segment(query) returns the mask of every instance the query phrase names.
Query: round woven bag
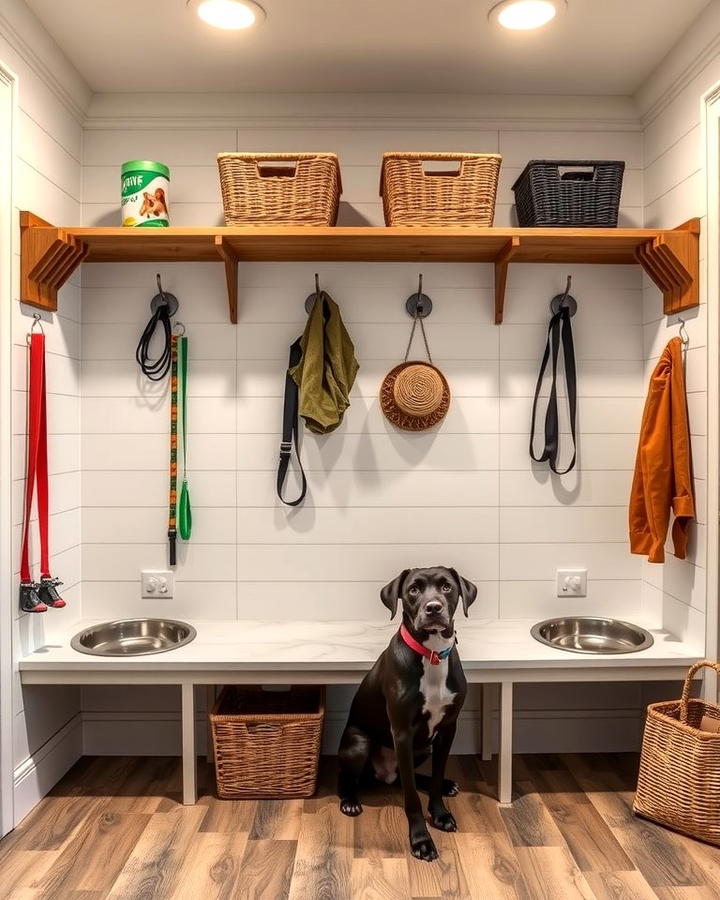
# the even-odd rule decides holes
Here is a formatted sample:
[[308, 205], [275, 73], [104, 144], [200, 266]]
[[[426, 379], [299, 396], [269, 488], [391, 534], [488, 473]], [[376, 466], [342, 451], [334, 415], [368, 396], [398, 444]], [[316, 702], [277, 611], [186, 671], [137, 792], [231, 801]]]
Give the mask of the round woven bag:
[[397, 365], [385, 376], [380, 389], [380, 401], [383, 412], [387, 419], [400, 429], [411, 431], [425, 430], [435, 425], [444, 418], [449, 408], [451, 396], [449, 386], [442, 372], [430, 363], [422, 361], [409, 361]]

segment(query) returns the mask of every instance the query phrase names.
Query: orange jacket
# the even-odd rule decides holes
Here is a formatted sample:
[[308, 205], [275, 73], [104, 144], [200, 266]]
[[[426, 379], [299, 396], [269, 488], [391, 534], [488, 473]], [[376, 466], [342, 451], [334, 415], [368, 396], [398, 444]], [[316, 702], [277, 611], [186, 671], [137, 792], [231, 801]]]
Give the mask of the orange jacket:
[[685, 559], [689, 526], [695, 515], [692, 487], [692, 468], [681, 339], [677, 337], [669, 341], [652, 375], [643, 414], [629, 508], [630, 549], [633, 554], [647, 554], [650, 563], [663, 563], [665, 558], [664, 546], [672, 508], [675, 517], [672, 532], [675, 557]]

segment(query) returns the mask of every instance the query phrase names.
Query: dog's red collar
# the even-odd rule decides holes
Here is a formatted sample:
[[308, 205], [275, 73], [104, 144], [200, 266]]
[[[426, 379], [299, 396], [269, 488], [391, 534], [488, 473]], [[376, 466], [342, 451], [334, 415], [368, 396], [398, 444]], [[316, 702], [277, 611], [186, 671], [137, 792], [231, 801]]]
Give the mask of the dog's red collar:
[[430, 650], [423, 645], [416, 641], [404, 624], [401, 624], [399, 632], [402, 639], [411, 649], [429, 660], [431, 665], [438, 665], [451, 654], [454, 644], [447, 648], [441, 651]]

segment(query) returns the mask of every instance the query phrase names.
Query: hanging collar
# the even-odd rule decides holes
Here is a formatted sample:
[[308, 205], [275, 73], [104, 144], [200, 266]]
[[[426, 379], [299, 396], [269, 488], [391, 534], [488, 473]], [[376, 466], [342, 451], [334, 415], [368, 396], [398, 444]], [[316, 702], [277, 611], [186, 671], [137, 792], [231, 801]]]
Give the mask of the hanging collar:
[[414, 638], [404, 624], [401, 624], [399, 632], [400, 636], [406, 645], [416, 652], [429, 660], [431, 665], [439, 665], [441, 661], [447, 659], [450, 655], [457, 641], [456, 637], [451, 645], [446, 649], [439, 651], [431, 650], [420, 643]]

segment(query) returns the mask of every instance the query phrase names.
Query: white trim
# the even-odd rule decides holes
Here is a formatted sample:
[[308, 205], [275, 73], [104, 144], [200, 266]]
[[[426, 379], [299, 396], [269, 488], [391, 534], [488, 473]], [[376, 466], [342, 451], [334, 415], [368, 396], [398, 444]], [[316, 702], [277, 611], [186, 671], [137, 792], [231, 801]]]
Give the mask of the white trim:
[[82, 755], [82, 718], [79, 712], [33, 754], [14, 768], [12, 783], [15, 797], [16, 825], [41, 801]]
[[[12, 645], [13, 595], [12, 534], [12, 485], [11, 478], [12, 424], [12, 363], [13, 265], [14, 165], [17, 137], [17, 77], [0, 62], [0, 80], [10, 88], [11, 105], [9, 131], [10, 152], [6, 155], [0, 151], [0, 163], [4, 168], [4, 175], [0, 172], [0, 724], [0, 837], [13, 828], [14, 822], [12, 762], [13, 758], [13, 650]], [[2, 122], [0, 132], [7, 126]], [[6, 183], [10, 190], [5, 195]]]
[[317, 94], [113, 94], [95, 94], [88, 108], [85, 129], [199, 129], [236, 127], [270, 129], [330, 128], [386, 130], [409, 129], [428, 130], [428, 122], [437, 122], [437, 127], [455, 130], [595, 130], [640, 131], [642, 127], [633, 100], [626, 97], [598, 97], [441, 94], [437, 95]]
[[28, 43], [11, 22], [6, 15], [0, 12], [0, 33], [3, 39], [19, 54], [22, 59], [38, 78], [79, 123], [83, 122], [86, 107], [90, 100], [90, 89], [86, 87], [82, 94], [79, 85], [77, 92], [73, 93], [64, 86], [32, 45]]
[[[718, 298], [720, 294], [720, 208], [720, 82], [703, 95], [701, 105], [702, 143], [704, 148], [707, 200], [706, 269], [707, 301], [707, 459], [715, 462], [707, 470], [707, 507], [706, 622], [706, 655], [712, 659], [718, 659], [718, 593], [720, 491], [720, 474], [718, 464], [720, 449], [720, 362], [718, 350], [720, 346], [720, 314], [718, 308]], [[711, 677], [704, 680], [704, 693], [709, 700], [717, 696]]]
[[325, 128], [396, 132], [400, 129], [427, 132], [432, 125], [455, 132], [500, 131], [510, 132], [557, 131], [641, 132], [643, 127], [639, 119], [609, 118], [563, 118], [558, 116], [525, 118], [513, 116], [506, 118], [481, 118], [401, 117], [362, 117], [352, 118], [331, 116], [299, 117], [284, 116], [267, 118], [256, 116], [229, 115], [225, 116], [192, 114], [192, 118], [148, 113], [148, 115], [88, 117], [84, 119], [84, 131], [104, 130], [145, 130], [160, 131], [169, 130], [198, 131], [228, 128], [260, 129], [270, 131], [296, 131], [300, 128], [312, 130]]
[[642, 111], [641, 119], [644, 127], [646, 127], [661, 115], [673, 101], [709, 64], [720, 52], [720, 35], [716, 35], [705, 47], [701, 53], [694, 57], [692, 61], [672, 83], [659, 96], [646, 110]]

